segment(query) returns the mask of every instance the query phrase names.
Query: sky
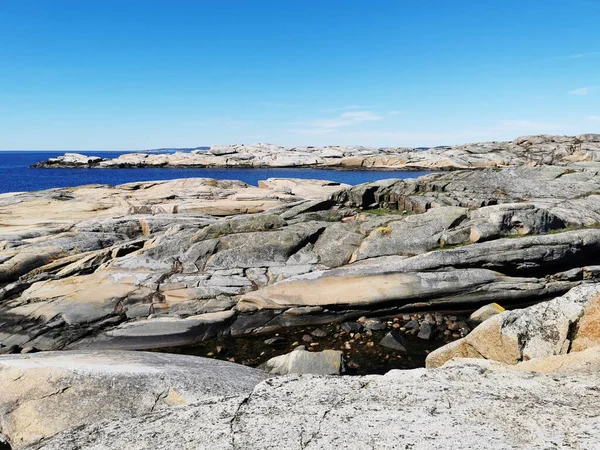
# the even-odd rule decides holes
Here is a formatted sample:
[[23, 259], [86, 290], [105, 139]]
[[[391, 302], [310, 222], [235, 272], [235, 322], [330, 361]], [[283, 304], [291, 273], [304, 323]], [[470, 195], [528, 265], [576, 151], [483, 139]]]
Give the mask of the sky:
[[434, 146], [493, 140], [510, 140], [522, 135], [600, 133], [600, 0], [167, 0], [1, 0], [0, 5], [0, 149], [91, 150], [140, 149], [262, 142], [289, 145]]

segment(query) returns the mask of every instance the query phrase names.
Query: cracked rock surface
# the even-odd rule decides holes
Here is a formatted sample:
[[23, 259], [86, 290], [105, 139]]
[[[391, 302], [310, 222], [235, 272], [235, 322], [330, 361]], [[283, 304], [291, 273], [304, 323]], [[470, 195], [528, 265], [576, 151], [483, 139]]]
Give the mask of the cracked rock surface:
[[269, 377], [266, 373], [240, 365], [209, 359], [157, 353], [116, 351], [94, 352], [47, 352], [28, 355], [5, 355], [0, 359], [0, 434], [9, 438], [13, 448], [19, 448], [39, 441], [65, 429], [106, 419], [123, 420], [162, 409], [196, 403], [207, 398], [247, 394], [260, 382]]
[[189, 345], [226, 335], [236, 336], [272, 332], [288, 327], [315, 325], [370, 316], [384, 316], [425, 309], [473, 309], [490, 302], [508, 306], [554, 298], [581, 284], [599, 279], [600, 223], [600, 173], [595, 169], [569, 165], [472, 170], [433, 174], [414, 180], [385, 180], [352, 187], [319, 180], [269, 179], [256, 188], [240, 182], [203, 179], [134, 183], [113, 187], [97, 185], [0, 196], [0, 354], [30, 348], [41, 350], [76, 349], [158, 349]]
[[134, 449], [195, 449], [199, 448], [226, 449], [260, 448], [269, 449], [355, 449], [372, 448], [383, 449], [408, 448], [425, 450], [433, 448], [542, 449], [596, 448], [600, 443], [600, 420], [597, 409], [600, 398], [600, 382], [597, 376], [549, 376], [523, 372], [495, 372], [476, 367], [465, 366], [431, 370], [392, 371], [384, 376], [349, 377], [288, 376], [271, 379], [259, 384], [250, 395], [205, 400], [193, 405], [161, 411], [123, 421], [104, 421], [64, 432], [32, 448], [50, 450], [123, 448]]

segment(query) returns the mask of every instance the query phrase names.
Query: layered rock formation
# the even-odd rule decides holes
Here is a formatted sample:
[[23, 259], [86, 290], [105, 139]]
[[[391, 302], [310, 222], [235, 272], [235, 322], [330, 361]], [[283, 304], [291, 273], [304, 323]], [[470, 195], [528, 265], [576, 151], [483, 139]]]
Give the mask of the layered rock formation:
[[[267, 180], [255, 188], [242, 183], [207, 179], [63, 189], [0, 196], [0, 353], [21, 352], [27, 354], [0, 356], [0, 447], [48, 449], [160, 448], [487, 448], [496, 449], [599, 448], [600, 344], [598, 329], [600, 313], [600, 173], [595, 167], [596, 135], [576, 138], [534, 137], [507, 144], [441, 151], [444, 155], [468, 154], [467, 167], [495, 167], [434, 174], [414, 180], [388, 180], [352, 187], [317, 181]], [[455, 320], [449, 322], [462, 338], [429, 354], [428, 369], [390, 372], [384, 376], [339, 377], [287, 376], [265, 379], [268, 374], [235, 365], [192, 357], [127, 352], [122, 349], [154, 349], [193, 344], [222, 335], [276, 333], [283, 328], [345, 321], [340, 328], [363, 333], [377, 329], [386, 335], [379, 345], [401, 352], [405, 328], [429, 340], [444, 317], [438, 310], [473, 310], [492, 302], [497, 303], [472, 316], [484, 321], [468, 335]], [[276, 374], [303, 370], [308, 362], [324, 373], [336, 373], [343, 362], [339, 347], [321, 352], [298, 351], [270, 360], [264, 367]], [[233, 147], [212, 149], [215, 159], [245, 153]], [[419, 322], [408, 312], [437, 309]], [[521, 167], [498, 168], [501, 154]], [[327, 148], [327, 158], [342, 160], [349, 157]], [[29, 354], [33, 350], [59, 350], [64, 352]], [[407, 321], [390, 319], [401, 314]]]
[[[76, 348], [154, 349], [190, 344], [222, 335], [274, 332], [283, 327], [313, 325], [373, 315], [387, 315], [427, 308], [472, 308], [494, 301], [504, 306], [553, 298], [581, 283], [599, 278], [600, 230], [595, 228], [600, 222], [600, 175], [592, 169], [548, 167], [524, 167], [515, 169], [467, 171], [431, 175], [414, 180], [387, 180], [349, 188], [325, 181], [267, 180], [258, 189], [241, 183], [202, 179], [149, 183], [134, 183], [117, 187], [91, 186], [3, 196], [0, 200], [3, 224], [0, 259], [0, 351], [17, 351], [29, 347], [41, 350]], [[369, 207], [390, 208], [370, 212]]]
[[486, 142], [447, 147], [440, 147], [424, 150], [409, 148], [370, 148], [358, 146], [298, 147], [282, 147], [270, 144], [214, 146], [208, 151], [197, 150], [189, 153], [157, 154], [131, 153], [110, 159], [71, 153], [39, 163], [36, 167], [84, 167], [107, 168], [164, 167], [276, 167], [369, 168], [403, 170], [440, 170], [502, 167], [528, 165], [577, 165], [597, 167], [600, 160], [600, 134], [584, 134], [577, 136], [550, 136], [546, 135], [521, 137], [509, 142]]

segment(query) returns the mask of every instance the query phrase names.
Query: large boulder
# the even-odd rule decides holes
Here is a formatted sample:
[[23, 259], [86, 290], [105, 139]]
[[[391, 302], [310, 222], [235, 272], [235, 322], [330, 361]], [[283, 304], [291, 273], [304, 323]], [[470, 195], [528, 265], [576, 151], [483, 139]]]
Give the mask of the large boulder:
[[427, 367], [440, 367], [452, 358], [480, 358], [497, 361], [508, 364], [516, 364], [520, 362], [582, 350], [600, 345], [600, 341], [597, 337], [598, 306], [600, 301], [600, 284], [577, 286], [561, 297], [520, 310], [507, 311], [489, 318], [471, 332], [468, 336], [436, 350], [429, 354], [426, 360]]
[[152, 353], [118, 351], [104, 352], [65, 352], [40, 353], [27, 355], [9, 355], [0, 358], [0, 435], [6, 436], [14, 448], [20, 448], [49, 437], [63, 430], [106, 419], [121, 420], [171, 407], [196, 403], [217, 396], [231, 396], [250, 393], [254, 386], [268, 376], [264, 372], [230, 363], [197, 357]]

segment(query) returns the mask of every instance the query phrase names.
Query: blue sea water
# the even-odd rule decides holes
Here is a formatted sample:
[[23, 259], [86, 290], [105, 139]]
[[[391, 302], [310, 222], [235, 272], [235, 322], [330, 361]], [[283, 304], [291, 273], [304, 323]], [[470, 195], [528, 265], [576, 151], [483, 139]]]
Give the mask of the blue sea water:
[[[88, 184], [101, 184], [116, 185], [130, 182], [202, 177], [221, 179], [240, 180], [252, 185], [257, 185], [259, 180], [275, 177], [313, 179], [322, 179], [354, 185], [387, 178], [413, 178], [427, 174], [429, 172], [405, 171], [369, 171], [292, 168], [245, 169], [229, 168], [225, 169], [181, 168], [172, 169], [164, 168], [110, 169], [64, 169], [28, 168], [31, 164], [64, 154], [65, 152], [1, 151], [0, 156], [0, 193], [40, 190], [61, 187], [70, 187]], [[94, 151], [81, 153], [113, 158], [127, 152], [102, 152]]]

